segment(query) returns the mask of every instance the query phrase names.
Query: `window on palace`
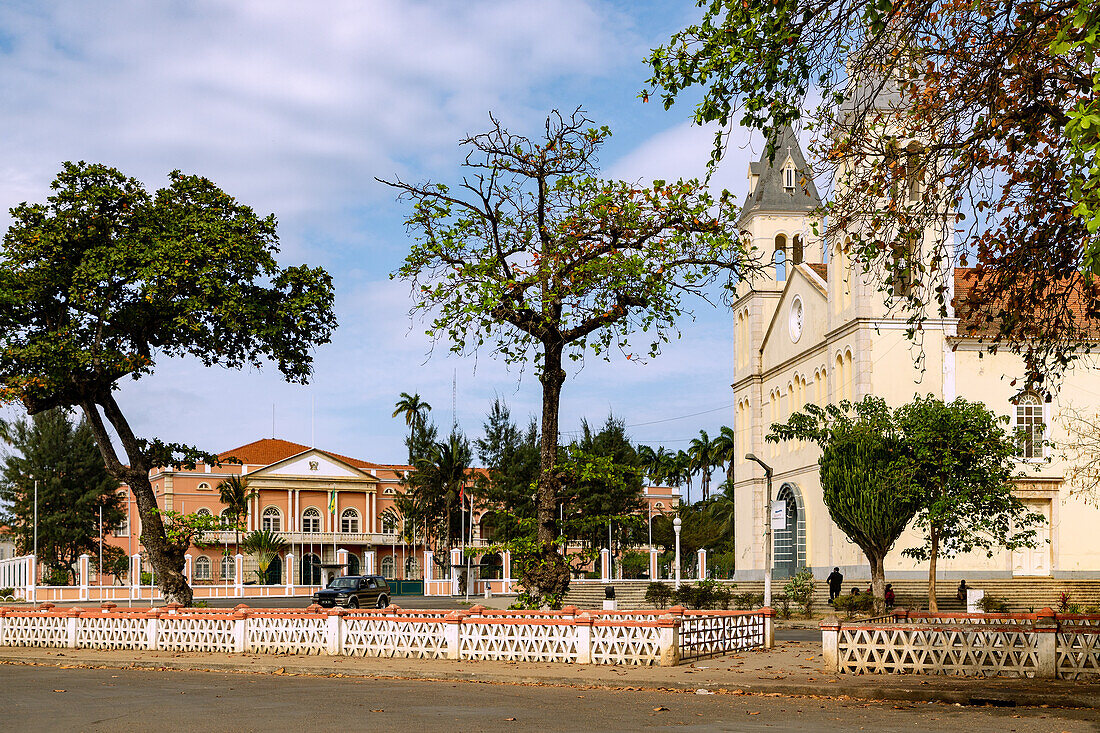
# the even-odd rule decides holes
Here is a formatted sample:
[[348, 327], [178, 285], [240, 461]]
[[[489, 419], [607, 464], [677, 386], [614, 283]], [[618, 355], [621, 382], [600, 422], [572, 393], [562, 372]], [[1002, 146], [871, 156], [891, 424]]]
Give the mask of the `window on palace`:
[[220, 571], [221, 579], [224, 581], [235, 581], [235, 558], [230, 555], [224, 555], [221, 559]]
[[321, 532], [321, 515], [319, 510], [313, 507], [309, 507], [303, 512], [302, 519], [302, 531], [305, 533], [317, 533]]
[[390, 535], [395, 535], [398, 531], [398, 518], [391, 512], [383, 513], [381, 525], [383, 534]]
[[268, 507], [263, 511], [261, 519], [261, 529], [265, 531], [276, 532], [280, 532], [282, 528], [281, 513], [276, 507]]
[[115, 537], [124, 537], [129, 536], [129, 519], [127, 514], [123, 514], [122, 518], [114, 530]]
[[210, 490], [210, 486], [209, 483], [205, 482], [201, 482], [198, 486], [198, 490]]
[[359, 533], [359, 516], [357, 511], [353, 509], [346, 509], [341, 515], [341, 527], [340, 531], [344, 533]]
[[1038, 395], [1033, 392], [1028, 392], [1021, 396], [1016, 402], [1015, 426], [1019, 448], [1018, 455], [1023, 458], [1041, 458], [1043, 454], [1043, 435], [1044, 431], [1043, 416], [1043, 404]]
[[201, 507], [196, 511], [196, 515], [201, 516], [212, 516], [212, 512], [207, 507]]
[[380, 565], [381, 569], [381, 574], [384, 578], [391, 579], [395, 579], [395, 567], [394, 558], [391, 556], [387, 556], [382, 558]]
[[196, 580], [211, 580], [212, 565], [209, 557], [205, 555], [200, 555], [195, 559], [194, 572], [194, 576]]
[[405, 579], [410, 580], [421, 580], [421, 572], [419, 560], [414, 556], [409, 556], [405, 562]]

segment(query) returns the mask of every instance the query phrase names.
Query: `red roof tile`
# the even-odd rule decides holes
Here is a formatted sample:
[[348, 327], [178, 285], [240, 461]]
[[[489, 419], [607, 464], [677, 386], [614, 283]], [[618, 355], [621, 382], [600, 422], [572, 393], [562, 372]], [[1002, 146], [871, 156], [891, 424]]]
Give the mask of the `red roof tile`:
[[[265, 438], [239, 447], [222, 452], [218, 456], [220, 460], [235, 458], [244, 464], [267, 466], [310, 450], [310, 446], [279, 439], [269, 439]], [[322, 449], [317, 449], [352, 466], [363, 469], [381, 468], [397, 470], [407, 469], [412, 467], [399, 465], [377, 464], [338, 454]]]
[[822, 280], [827, 282], [828, 268], [826, 263], [806, 263]]

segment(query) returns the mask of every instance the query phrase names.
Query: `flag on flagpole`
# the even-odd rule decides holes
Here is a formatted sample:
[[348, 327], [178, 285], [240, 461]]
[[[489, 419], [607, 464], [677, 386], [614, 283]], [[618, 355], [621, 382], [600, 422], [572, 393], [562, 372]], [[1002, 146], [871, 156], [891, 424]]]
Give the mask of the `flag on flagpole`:
[[335, 514], [336, 508], [336, 491], [332, 489], [329, 493], [329, 508], [330, 514]]

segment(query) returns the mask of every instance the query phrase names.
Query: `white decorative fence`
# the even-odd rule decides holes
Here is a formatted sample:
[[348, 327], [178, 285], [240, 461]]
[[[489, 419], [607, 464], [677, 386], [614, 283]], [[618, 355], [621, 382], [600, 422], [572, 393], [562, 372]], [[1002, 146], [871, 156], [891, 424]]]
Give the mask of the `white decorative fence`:
[[696, 612], [677, 607], [663, 612], [585, 612], [570, 606], [560, 611], [521, 612], [493, 611], [476, 606], [467, 611], [408, 611], [392, 606], [382, 610], [306, 609], [253, 609], [243, 605], [230, 609], [191, 609], [174, 604], [154, 609], [122, 609], [108, 602], [99, 609], [57, 609], [49, 602], [31, 611], [0, 607], [0, 646], [25, 646], [211, 652], [344, 655], [353, 656], [635, 665], [676, 665], [682, 660], [755, 648], [770, 648], [774, 637], [772, 608], [749, 612]]
[[1058, 678], [1100, 677], [1100, 616], [1057, 615], [1047, 608], [1035, 614], [921, 614], [900, 612], [873, 622], [842, 623], [832, 618], [821, 624], [826, 671], [856, 674], [935, 674], [992, 677]]

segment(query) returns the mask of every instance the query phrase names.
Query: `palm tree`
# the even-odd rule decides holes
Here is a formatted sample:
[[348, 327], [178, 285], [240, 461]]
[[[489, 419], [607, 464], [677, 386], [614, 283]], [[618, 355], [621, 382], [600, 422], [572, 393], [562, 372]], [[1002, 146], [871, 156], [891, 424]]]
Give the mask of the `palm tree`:
[[256, 490], [250, 487], [247, 480], [239, 475], [234, 475], [220, 482], [217, 488], [222, 503], [226, 506], [235, 531], [235, 545], [239, 553], [241, 544], [240, 533], [242, 519], [247, 516], [249, 503], [257, 494]]
[[709, 497], [711, 471], [716, 462], [713, 444], [705, 430], [700, 430], [699, 437], [691, 440], [688, 452], [692, 472], [699, 472], [701, 477], [701, 486], [703, 494], [703, 500], [706, 501]]
[[733, 466], [736, 456], [736, 436], [734, 430], [727, 426], [722, 426], [719, 435], [712, 441], [712, 449], [716, 463], [724, 468], [726, 473], [726, 482], [732, 486], [733, 480]]
[[690, 505], [690, 495], [692, 479], [691, 459], [688, 453], [682, 450], [677, 452], [674, 456], [670, 456], [668, 472], [667, 477], [674, 486], [679, 487], [686, 484], [687, 488], [686, 503]]
[[240, 548], [255, 557], [258, 565], [257, 575], [260, 584], [265, 584], [267, 580], [267, 573], [272, 561], [288, 547], [287, 541], [281, 536], [268, 530], [255, 530], [246, 535]]
[[418, 458], [415, 463], [416, 472], [407, 480], [407, 490], [399, 503], [406, 518], [423, 526], [426, 534], [431, 534], [443, 550], [449, 552], [460, 533], [455, 521], [456, 505], [460, 515], [465, 512], [465, 505], [459, 506], [459, 497], [469, 479], [469, 471], [472, 460], [472, 452], [468, 440], [456, 431], [449, 436], [448, 440], [435, 443], [427, 456]]

